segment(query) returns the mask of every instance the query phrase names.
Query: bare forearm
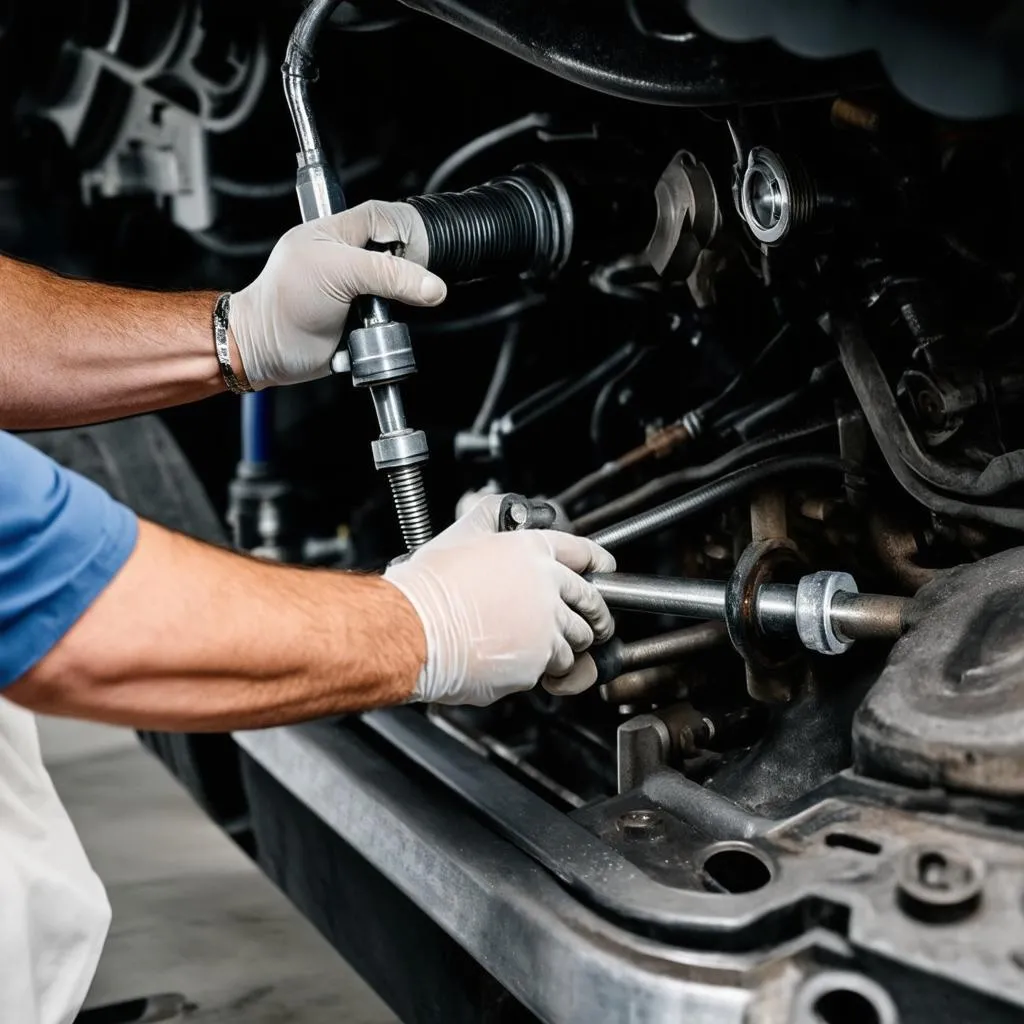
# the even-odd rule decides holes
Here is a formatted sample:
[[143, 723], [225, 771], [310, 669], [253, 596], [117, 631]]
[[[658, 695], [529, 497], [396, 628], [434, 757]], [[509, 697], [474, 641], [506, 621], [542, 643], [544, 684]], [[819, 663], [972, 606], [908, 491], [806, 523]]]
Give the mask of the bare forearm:
[[[82, 424], [132, 415], [208, 397], [225, 390], [215, 355], [212, 331], [212, 314], [216, 296], [210, 293], [160, 293], [136, 291], [63, 278], [0, 255], [0, 428], [35, 429]], [[242, 370], [235, 353], [236, 371]]]
[[304, 570], [269, 565], [209, 547], [144, 523], [137, 549], [117, 578], [51, 654], [4, 695], [36, 711], [144, 728], [177, 731], [222, 731], [287, 723], [403, 702], [410, 696], [425, 657], [425, 640], [416, 614], [398, 590], [378, 577]]

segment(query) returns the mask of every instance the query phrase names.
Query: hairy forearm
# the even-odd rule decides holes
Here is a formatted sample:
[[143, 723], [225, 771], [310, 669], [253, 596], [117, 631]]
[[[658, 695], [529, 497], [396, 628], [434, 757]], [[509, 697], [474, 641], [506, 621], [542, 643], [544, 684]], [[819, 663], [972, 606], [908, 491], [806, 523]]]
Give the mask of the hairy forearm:
[[[213, 343], [212, 320], [216, 294], [143, 292], [73, 280], [0, 256], [0, 429], [37, 429], [76, 425], [133, 415], [208, 397], [224, 390]], [[241, 362], [234, 353], [236, 371], [241, 373]]]
[[397, 589], [379, 577], [278, 567], [207, 546], [143, 522], [136, 551], [114, 581], [60, 643], [36, 668], [6, 691], [5, 696], [36, 711], [140, 728], [175, 731], [222, 731], [269, 726], [400, 703], [409, 698], [425, 658], [425, 639], [416, 613]]

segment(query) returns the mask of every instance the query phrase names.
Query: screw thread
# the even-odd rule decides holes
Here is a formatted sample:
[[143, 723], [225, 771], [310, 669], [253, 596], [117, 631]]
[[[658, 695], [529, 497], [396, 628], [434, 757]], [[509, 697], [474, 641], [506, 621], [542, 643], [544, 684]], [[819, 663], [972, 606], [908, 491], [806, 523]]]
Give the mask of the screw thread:
[[410, 554], [424, 545], [433, 537], [428, 503], [423, 475], [420, 467], [415, 465], [391, 470], [388, 475], [403, 537]]

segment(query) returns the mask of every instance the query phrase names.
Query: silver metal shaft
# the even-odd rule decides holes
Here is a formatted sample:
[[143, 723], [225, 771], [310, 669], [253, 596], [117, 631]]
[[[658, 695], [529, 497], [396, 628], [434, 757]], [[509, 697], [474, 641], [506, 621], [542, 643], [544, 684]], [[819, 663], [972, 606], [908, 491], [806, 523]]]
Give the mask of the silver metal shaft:
[[380, 428], [381, 434], [395, 434], [407, 429], [404, 405], [399, 387], [394, 384], [384, 384], [370, 388], [371, 395]]
[[833, 600], [831, 611], [833, 627], [837, 632], [851, 640], [864, 639], [889, 639], [899, 637], [910, 627], [915, 602], [911, 599], [869, 594], [837, 594]]
[[724, 621], [726, 608], [725, 600], [726, 584], [722, 582], [615, 573], [609, 574], [594, 574], [586, 578], [594, 583], [610, 607], [675, 615], [687, 618]]
[[[726, 583], [721, 581], [700, 580], [614, 573], [588, 575], [611, 608], [665, 614], [701, 620], [724, 621], [726, 617]], [[913, 599], [886, 595], [844, 593], [836, 595], [829, 611], [833, 627], [847, 639], [898, 639], [905, 631], [912, 617]], [[756, 614], [761, 630], [770, 635], [793, 635], [796, 631], [796, 586], [789, 584], [766, 584], [759, 589], [756, 602]]]

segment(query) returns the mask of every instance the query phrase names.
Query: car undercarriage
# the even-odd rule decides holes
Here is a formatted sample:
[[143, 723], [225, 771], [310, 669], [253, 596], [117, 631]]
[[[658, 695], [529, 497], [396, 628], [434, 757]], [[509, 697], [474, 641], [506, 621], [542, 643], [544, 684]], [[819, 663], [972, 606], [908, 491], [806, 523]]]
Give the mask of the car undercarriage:
[[408, 1021], [1011, 1022], [1024, 1009], [1024, 372], [1020, 233], [1024, 227], [1024, 7], [1019, 3], [944, 4], [711, 0], [377, 0], [342, 4], [197, 0], [68, 0], [0, 7], [0, 248], [66, 273], [159, 290], [245, 286], [289, 226], [370, 198], [409, 200], [424, 216], [432, 268], [453, 286], [440, 310], [401, 310], [367, 299], [327, 381], [123, 422], [32, 436], [33, 441], [157, 522], [270, 559], [322, 568], [379, 570], [485, 493], [503, 493], [506, 528], [554, 527], [593, 537], [617, 555], [619, 573], [594, 580], [616, 612], [617, 637], [595, 653], [599, 685], [575, 697], [538, 690], [488, 708], [408, 707], [306, 726], [226, 736], [142, 736], [205, 807]]

